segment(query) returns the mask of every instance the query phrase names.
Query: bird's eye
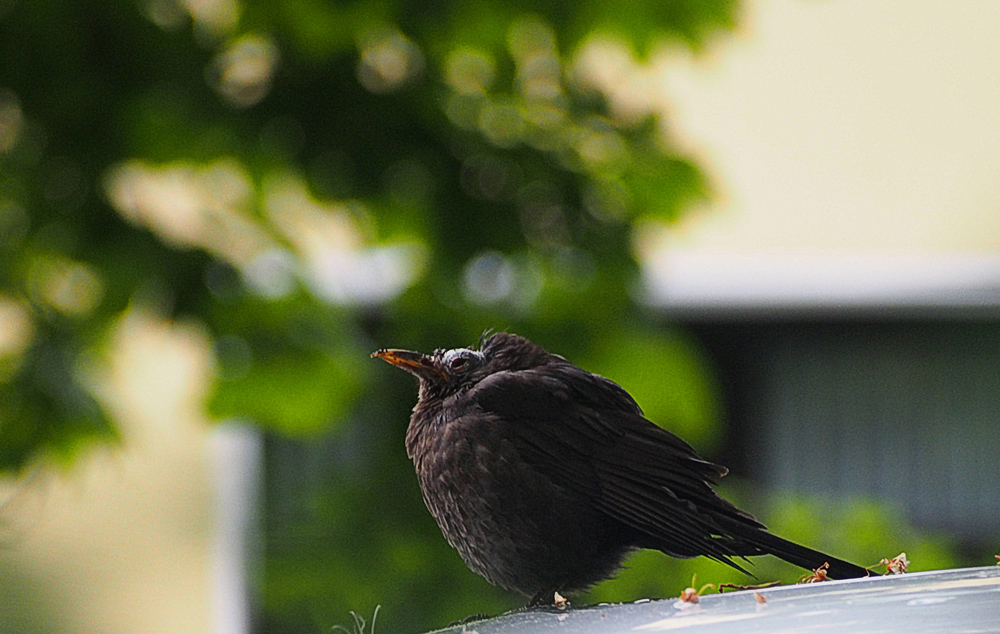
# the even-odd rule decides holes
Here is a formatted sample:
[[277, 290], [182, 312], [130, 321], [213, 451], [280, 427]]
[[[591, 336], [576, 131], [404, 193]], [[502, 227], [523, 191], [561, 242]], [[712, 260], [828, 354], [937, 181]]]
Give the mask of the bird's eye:
[[450, 361], [449, 366], [450, 370], [458, 370], [462, 368], [467, 365], [468, 358], [464, 357], [456, 357]]

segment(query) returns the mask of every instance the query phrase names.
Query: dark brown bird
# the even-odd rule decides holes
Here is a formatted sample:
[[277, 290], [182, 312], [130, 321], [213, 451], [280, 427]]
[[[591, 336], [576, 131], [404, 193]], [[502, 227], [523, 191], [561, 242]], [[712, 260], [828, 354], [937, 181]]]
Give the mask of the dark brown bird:
[[733, 558], [769, 553], [809, 570], [828, 564], [831, 579], [868, 576], [864, 568], [777, 537], [751, 516], [717, 495], [710, 486], [728, 470], [701, 459], [687, 443], [645, 419], [640, 408], [623, 387], [584, 370], [517, 335], [498, 332], [473, 349], [436, 350], [432, 355], [386, 348], [372, 354], [418, 377], [420, 393], [407, 430], [406, 447], [415, 467], [425, 503], [450, 544], [455, 547], [470, 568], [494, 584], [533, 597], [531, 604], [552, 603], [554, 593], [580, 591], [614, 574], [627, 554], [638, 548], [656, 549], [675, 557], [706, 556], [746, 572]]

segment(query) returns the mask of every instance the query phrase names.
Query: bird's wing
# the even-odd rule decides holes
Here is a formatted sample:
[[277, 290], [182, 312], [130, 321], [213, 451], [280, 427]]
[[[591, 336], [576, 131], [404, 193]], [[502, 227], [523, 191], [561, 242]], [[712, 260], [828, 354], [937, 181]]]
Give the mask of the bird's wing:
[[469, 404], [493, 415], [498, 423], [508, 427], [508, 436], [529, 464], [564, 488], [591, 501], [595, 507], [648, 537], [647, 545], [681, 556], [705, 555], [734, 565], [728, 557], [752, 553], [723, 529], [716, 518], [726, 517], [725, 525], [735, 520], [749, 528], [761, 526], [751, 517], [716, 495], [709, 485], [726, 470], [702, 459], [684, 441], [645, 419], [631, 397], [617, 384], [567, 364], [513, 372], [498, 372], [481, 381], [464, 396]]

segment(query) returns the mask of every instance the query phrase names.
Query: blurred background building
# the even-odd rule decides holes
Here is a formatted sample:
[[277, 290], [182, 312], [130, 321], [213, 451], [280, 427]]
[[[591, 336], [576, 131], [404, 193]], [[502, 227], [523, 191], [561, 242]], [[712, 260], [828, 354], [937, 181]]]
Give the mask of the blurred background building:
[[1000, 103], [1000, 69], [986, 61], [995, 54], [986, 31], [997, 17], [985, 4], [968, 4], [957, 12], [922, 4], [900, 15], [888, 4], [767, 2], [752, 5], [743, 37], [702, 59], [679, 61], [674, 56], [657, 67], [678, 135], [703, 153], [726, 194], [658, 236], [647, 261], [651, 303], [692, 326], [723, 373], [736, 448], [729, 460], [777, 489], [815, 492], [841, 498], [865, 494], [896, 504], [921, 525], [944, 530], [977, 544], [995, 540], [998, 486], [990, 475], [1000, 469], [996, 438], [1000, 425], [1000, 192], [996, 185], [1000, 130], [993, 114]]
[[698, 143], [727, 195], [660, 235], [647, 262], [651, 302], [692, 326], [722, 371], [738, 451], [730, 458], [769, 485], [784, 490], [806, 490], [841, 498], [865, 494], [896, 504], [917, 522], [982, 544], [994, 539], [999, 488], [990, 475], [1000, 468], [995, 438], [1000, 426], [1000, 201], [995, 183], [1000, 134], [993, 112], [1000, 104], [999, 69], [990, 64], [986, 28], [995, 18], [984, 4], [969, 4], [956, 13], [926, 4], [900, 15], [888, 4], [774, 2], [754, 5], [744, 39], [701, 61], [665, 60], [659, 69], [679, 136]]

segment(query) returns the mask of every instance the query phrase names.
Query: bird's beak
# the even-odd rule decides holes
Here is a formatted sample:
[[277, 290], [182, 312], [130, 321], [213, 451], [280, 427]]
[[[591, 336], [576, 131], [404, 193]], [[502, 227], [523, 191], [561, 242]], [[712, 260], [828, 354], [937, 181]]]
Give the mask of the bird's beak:
[[430, 356], [416, 352], [394, 349], [381, 349], [371, 354], [372, 359], [377, 357], [416, 376], [421, 379], [436, 381], [446, 378], [442, 370], [435, 364]]

